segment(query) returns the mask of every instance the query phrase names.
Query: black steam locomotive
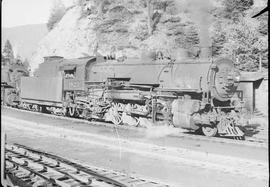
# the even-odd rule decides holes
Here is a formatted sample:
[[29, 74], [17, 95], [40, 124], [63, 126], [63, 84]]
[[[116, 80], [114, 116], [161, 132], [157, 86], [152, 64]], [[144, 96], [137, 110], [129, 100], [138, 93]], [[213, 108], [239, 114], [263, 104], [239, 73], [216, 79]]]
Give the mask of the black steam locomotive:
[[44, 57], [44, 62], [40, 64], [35, 76], [31, 77], [22, 77], [19, 92], [18, 106], [28, 110], [41, 111], [46, 111], [58, 115], [66, 115], [74, 117], [79, 117], [90, 120], [94, 119], [108, 121], [112, 122], [117, 125], [126, 124], [137, 126], [143, 125], [145, 120], [151, 121], [154, 124], [164, 124], [191, 130], [194, 131], [201, 130], [205, 136], [211, 136], [219, 135], [223, 136], [243, 137], [243, 132], [237, 127], [245, 125], [242, 121], [241, 108], [241, 102], [235, 96], [240, 78], [240, 74], [234, 67], [234, 63], [229, 59], [223, 58], [212, 61], [205, 57], [196, 59], [188, 58], [182, 55], [181, 58], [175, 59], [164, 56], [159, 52], [152, 55], [146, 55], [142, 58], [120, 58], [116, 59], [99, 55], [95, 56], [73, 59], [65, 59], [59, 56], [54, 56]]

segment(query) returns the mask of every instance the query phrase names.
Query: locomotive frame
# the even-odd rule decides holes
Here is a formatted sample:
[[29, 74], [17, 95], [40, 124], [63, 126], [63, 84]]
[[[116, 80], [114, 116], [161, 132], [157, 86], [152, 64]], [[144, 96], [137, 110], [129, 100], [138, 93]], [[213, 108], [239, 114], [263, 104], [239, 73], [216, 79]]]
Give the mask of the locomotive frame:
[[122, 60], [110, 58], [102, 56], [96, 56], [73, 59], [65, 59], [59, 56], [44, 57], [44, 62], [41, 63], [34, 77], [22, 77], [21, 82], [19, 107], [29, 110], [38, 111], [46, 111], [58, 115], [67, 115], [73, 117], [79, 117], [91, 120], [95, 119], [98, 120], [108, 121], [118, 125], [125, 123], [134, 126], [142, 126], [145, 120], [151, 120], [153, 124], [164, 124], [196, 131], [201, 130], [204, 135], [209, 136], [229, 136], [238, 138], [242, 138], [244, 134], [239, 127], [245, 125], [241, 111], [242, 108], [240, 100], [232, 100], [232, 96], [237, 92], [237, 88], [239, 81], [239, 72], [234, 69], [232, 61], [226, 58], [219, 59], [214, 62], [204, 59], [195, 60], [186, 58], [187, 59], [178, 60], [167, 58], [162, 58], [126, 59]]

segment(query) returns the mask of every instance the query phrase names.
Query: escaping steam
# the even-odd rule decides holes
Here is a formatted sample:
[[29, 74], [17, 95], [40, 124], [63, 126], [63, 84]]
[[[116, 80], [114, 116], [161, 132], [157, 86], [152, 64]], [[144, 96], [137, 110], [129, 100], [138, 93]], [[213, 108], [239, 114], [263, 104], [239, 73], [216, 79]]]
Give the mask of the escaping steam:
[[151, 139], [160, 138], [171, 135], [176, 135], [182, 132], [186, 132], [188, 131], [183, 129], [172, 127], [174, 126], [170, 126], [164, 122], [157, 122], [155, 123], [151, 122], [151, 120], [143, 118], [140, 118], [139, 120], [140, 122], [140, 126], [142, 126], [146, 128], [145, 133], [145, 137]]
[[209, 34], [209, 29], [211, 25], [212, 20], [210, 12], [213, 7], [212, 1], [208, 0], [176, 0], [176, 5], [180, 11], [186, 11], [190, 13], [190, 16], [193, 22], [197, 25], [200, 43], [201, 48], [206, 48], [211, 46], [211, 40]]

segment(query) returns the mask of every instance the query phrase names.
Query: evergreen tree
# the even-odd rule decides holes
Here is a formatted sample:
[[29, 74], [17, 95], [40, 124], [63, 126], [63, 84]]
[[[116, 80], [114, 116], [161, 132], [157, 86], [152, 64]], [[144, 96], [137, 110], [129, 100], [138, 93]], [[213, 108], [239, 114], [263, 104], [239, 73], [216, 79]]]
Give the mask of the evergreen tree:
[[85, 6], [86, 2], [85, 0], [78, 0], [74, 3], [77, 3], [75, 4], [82, 7]]
[[7, 40], [4, 47], [2, 54], [3, 58], [3, 61], [4, 65], [8, 65], [13, 63], [14, 59], [14, 55], [13, 51], [12, 46], [9, 40]]
[[57, 23], [61, 20], [64, 15], [66, 11], [66, 9], [64, 5], [61, 0], [54, 0], [52, 10], [51, 8], [51, 13], [49, 19], [47, 23], [47, 27], [49, 31], [53, 29]]
[[148, 35], [152, 35], [153, 30], [152, 25], [152, 17], [153, 11], [152, 4], [151, 0], [146, 0], [147, 6], [147, 17], [148, 31]]
[[15, 63], [19, 65], [23, 64], [22, 59], [20, 55], [17, 55], [15, 59]]
[[215, 56], [224, 55], [229, 56], [235, 59], [236, 65], [240, 70], [249, 71], [257, 71], [259, 64], [259, 59], [262, 58], [262, 63], [263, 67], [267, 68], [268, 66], [267, 55], [268, 57], [268, 41], [267, 43], [268, 36], [267, 32], [268, 32], [267, 16], [255, 19], [250, 17], [255, 14], [256, 10], [254, 10], [253, 4], [253, 0], [223, 0], [223, 9], [218, 9], [213, 12], [214, 16], [216, 19], [214, 23], [214, 31], [212, 39], [213, 41], [213, 51]]
[[[267, 37], [262, 36], [259, 32], [258, 28], [260, 24], [254, 19], [249, 17], [249, 18], [245, 17], [239, 21], [239, 23], [232, 24], [224, 28], [226, 32], [226, 41], [224, 44], [223, 49], [223, 53], [235, 56], [238, 60], [239, 63], [235, 65], [237, 65], [239, 69], [247, 71], [254, 71], [258, 70], [260, 56], [261, 57], [267, 56], [268, 52], [268, 46]], [[264, 64], [264, 67], [267, 67], [267, 64]]]
[[217, 20], [219, 21], [215, 21], [214, 26], [212, 37], [212, 54], [213, 56], [217, 56], [222, 55], [222, 51], [224, 44], [226, 41], [226, 34], [223, 28], [224, 22], [221, 20]]
[[30, 66], [29, 62], [27, 58], [25, 58], [25, 60], [23, 62], [24, 67], [28, 70], [30, 67]]
[[251, 7], [254, 3], [254, 0], [223, 0], [224, 9], [223, 14], [224, 18], [226, 18], [234, 21], [238, 21], [240, 17], [246, 16], [245, 15], [245, 11], [251, 8]]
[[1, 54], [1, 66], [4, 66], [5, 64], [4, 57], [2, 53]]
[[106, 0], [99, 0], [99, 1], [95, 3], [97, 3], [97, 7], [98, 15], [101, 16], [103, 15], [104, 7], [106, 3]]

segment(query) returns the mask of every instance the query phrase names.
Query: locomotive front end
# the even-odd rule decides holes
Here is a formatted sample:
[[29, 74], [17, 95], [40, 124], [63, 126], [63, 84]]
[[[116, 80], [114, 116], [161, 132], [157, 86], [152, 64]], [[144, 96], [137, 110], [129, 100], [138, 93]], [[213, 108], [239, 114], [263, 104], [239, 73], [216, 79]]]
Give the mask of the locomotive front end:
[[175, 99], [172, 103], [173, 122], [175, 126], [196, 131], [200, 129], [205, 136], [214, 136], [218, 135], [239, 138], [243, 138], [244, 134], [240, 129], [239, 126], [245, 126], [246, 123], [241, 112], [242, 106], [241, 100], [237, 96], [238, 90], [237, 90], [240, 80], [240, 72], [234, 67], [234, 63], [232, 60], [225, 58], [217, 59], [213, 63], [208, 59], [201, 59], [196, 62], [186, 60], [175, 64], [173, 76], [174, 87], [178, 87], [178, 99]]
[[[245, 119], [242, 110], [242, 102], [239, 97], [235, 97], [238, 91], [237, 89], [240, 82], [240, 73], [234, 66], [234, 62], [227, 58], [222, 58], [215, 61], [210, 67], [208, 77], [209, 88], [211, 95], [211, 102], [212, 112], [216, 119], [215, 123], [217, 124], [217, 129], [219, 134], [225, 136], [232, 136], [240, 139], [244, 137], [244, 133], [238, 128], [247, 125], [247, 119]], [[206, 134], [213, 131], [213, 128], [207, 126], [202, 129], [204, 132]]]
[[234, 64], [233, 63], [230, 59], [222, 58], [213, 63], [210, 67], [208, 76], [208, 80], [212, 96], [214, 98], [219, 101], [229, 101], [233, 96], [237, 90], [238, 84], [239, 86], [240, 76], [240, 72], [234, 68]]

